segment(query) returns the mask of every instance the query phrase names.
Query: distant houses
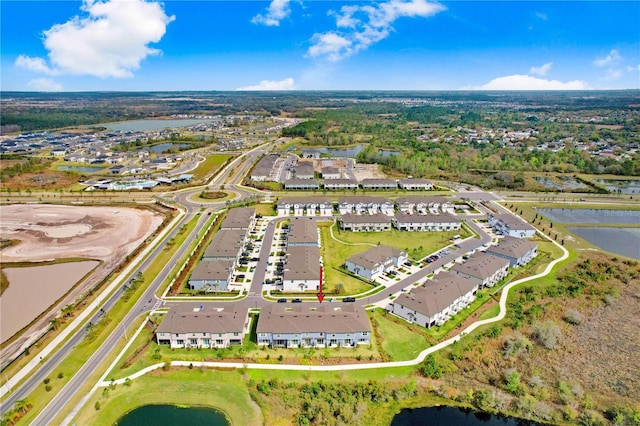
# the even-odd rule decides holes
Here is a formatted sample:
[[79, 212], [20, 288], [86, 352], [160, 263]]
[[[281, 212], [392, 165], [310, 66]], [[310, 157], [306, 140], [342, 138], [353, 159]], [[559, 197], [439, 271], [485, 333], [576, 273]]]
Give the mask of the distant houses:
[[345, 304], [338, 307], [332, 304], [315, 305], [312, 307], [307, 304], [302, 304], [292, 307], [282, 304], [273, 304], [261, 310], [256, 329], [258, 345], [276, 348], [318, 348], [351, 347], [370, 344], [371, 327], [367, 314], [362, 306], [355, 304]]

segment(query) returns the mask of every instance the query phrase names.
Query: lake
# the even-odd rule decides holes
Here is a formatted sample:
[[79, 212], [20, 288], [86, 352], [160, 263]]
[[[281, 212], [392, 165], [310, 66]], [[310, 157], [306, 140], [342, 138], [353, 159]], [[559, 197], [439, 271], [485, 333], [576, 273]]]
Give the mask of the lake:
[[71, 171], [83, 173], [90, 173], [99, 172], [105, 170], [105, 168], [99, 167], [76, 166], [74, 166], [62, 165], [57, 168], [58, 170], [65, 171]]
[[161, 130], [167, 128], [177, 128], [191, 126], [196, 124], [214, 121], [219, 121], [214, 119], [182, 119], [156, 120], [147, 119], [145, 120], [137, 120], [117, 122], [103, 123], [93, 125], [93, 127], [105, 127], [109, 130], [127, 132], [146, 131]]
[[212, 408], [198, 407], [193, 407], [183, 408], [173, 405], [147, 405], [135, 409], [126, 414], [115, 423], [118, 426], [187, 426], [196, 425], [219, 426], [227, 426], [231, 424], [223, 413]]
[[[28, 267], [11, 267], [7, 265], [3, 268], [3, 272], [7, 278], [9, 285], [0, 297], [0, 303], [2, 307], [0, 314], [0, 335], [3, 342], [30, 323], [43, 312], [47, 310], [53, 303], [65, 294], [86, 275], [98, 265], [99, 261], [80, 261]], [[63, 238], [63, 236], [53, 235], [54, 238]]]
[[543, 208], [535, 210], [550, 220], [562, 223], [575, 224], [640, 224], [640, 210], [618, 210], [602, 209], [556, 208]]
[[186, 148], [190, 146], [189, 144], [180, 143], [176, 143], [166, 142], [168, 143], [163, 143], [147, 147], [140, 148], [139, 150], [145, 150], [156, 153], [162, 153], [170, 151], [171, 148], [175, 147], [179, 149]]
[[534, 179], [535, 180], [546, 188], [551, 189], [564, 190], [587, 189], [588, 187], [584, 184], [574, 179], [569, 177], [563, 176], [558, 177], [557, 180], [547, 177], [535, 176]]
[[640, 194], [640, 180], [625, 180], [603, 179], [594, 179], [594, 182], [603, 186], [611, 192], [626, 194]]
[[356, 145], [356, 146], [345, 148], [328, 148], [324, 147], [320, 148], [312, 148], [323, 154], [329, 155], [331, 157], [351, 158], [355, 158], [358, 154], [363, 148], [363, 145]]
[[513, 418], [493, 415], [454, 407], [443, 406], [412, 409], [402, 409], [399, 414], [395, 415], [390, 426], [435, 426], [439, 425], [446, 426], [491, 426], [496, 425], [507, 426], [530, 425], [535, 425], [538, 423]]
[[588, 242], [606, 251], [618, 254], [640, 260], [640, 228], [620, 228], [598, 227], [567, 227], [568, 230], [582, 238]]

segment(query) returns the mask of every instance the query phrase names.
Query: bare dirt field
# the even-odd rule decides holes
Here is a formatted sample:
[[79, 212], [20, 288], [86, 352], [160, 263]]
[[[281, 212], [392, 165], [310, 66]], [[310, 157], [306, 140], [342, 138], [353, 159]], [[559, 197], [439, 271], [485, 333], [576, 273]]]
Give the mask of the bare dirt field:
[[[2, 238], [19, 240], [20, 244], [0, 250], [3, 267], [12, 262], [32, 262], [68, 258], [85, 258], [103, 261], [82, 284], [74, 289], [37, 324], [32, 325], [18, 341], [23, 344], [41, 333], [51, 319], [60, 308], [73, 301], [87, 289], [93, 286], [105, 277], [162, 224], [163, 216], [148, 210], [122, 207], [98, 207], [28, 204], [0, 205], [0, 230]], [[9, 351], [3, 350], [2, 360]], [[2, 335], [3, 340], [9, 337]]]
[[363, 179], [376, 178], [383, 178], [387, 177], [379, 170], [379, 164], [358, 164], [353, 167], [353, 172], [357, 180], [360, 181]]

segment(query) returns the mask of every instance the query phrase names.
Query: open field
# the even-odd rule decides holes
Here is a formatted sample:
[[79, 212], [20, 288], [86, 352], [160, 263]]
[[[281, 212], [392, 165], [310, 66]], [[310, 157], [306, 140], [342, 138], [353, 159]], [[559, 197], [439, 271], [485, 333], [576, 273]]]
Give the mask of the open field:
[[194, 176], [195, 179], [204, 179], [210, 176], [214, 173], [231, 158], [234, 156], [227, 154], [212, 154], [214, 155], [207, 156], [205, 160], [198, 165], [198, 167], [191, 172]]

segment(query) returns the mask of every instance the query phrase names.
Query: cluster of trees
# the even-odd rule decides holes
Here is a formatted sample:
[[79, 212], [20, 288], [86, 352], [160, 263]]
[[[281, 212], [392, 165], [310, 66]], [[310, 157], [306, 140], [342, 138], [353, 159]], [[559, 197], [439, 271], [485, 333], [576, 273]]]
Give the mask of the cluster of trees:
[[[0, 182], [4, 182], [4, 181], [20, 174], [41, 172], [49, 168], [52, 162], [53, 161], [42, 158], [32, 157], [17, 157], [18, 161], [14, 164], [10, 166], [0, 168]], [[0, 160], [3, 158], [7, 159], [9, 158], [3, 155]]]

